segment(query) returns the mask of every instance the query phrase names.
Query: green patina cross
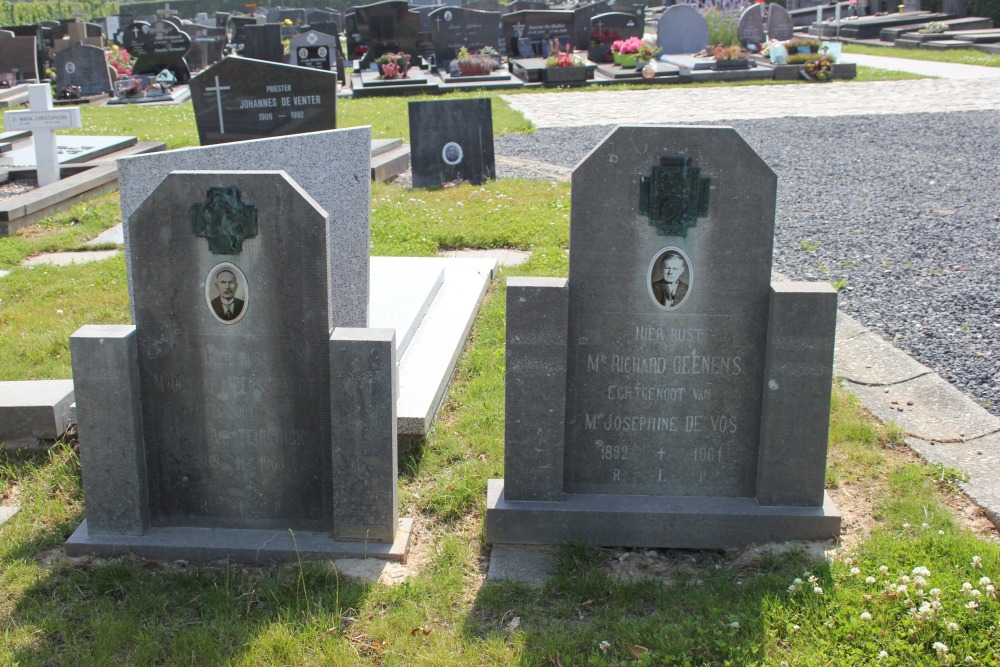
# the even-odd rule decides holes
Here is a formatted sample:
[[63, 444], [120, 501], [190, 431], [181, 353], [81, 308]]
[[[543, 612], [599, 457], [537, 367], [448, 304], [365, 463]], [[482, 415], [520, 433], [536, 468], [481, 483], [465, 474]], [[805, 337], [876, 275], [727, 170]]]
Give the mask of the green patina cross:
[[242, 202], [240, 188], [233, 186], [209, 187], [205, 202], [192, 204], [190, 211], [192, 231], [196, 236], [204, 237], [208, 240], [210, 251], [214, 254], [232, 255], [241, 253], [244, 240], [256, 236], [258, 232], [258, 212], [256, 206]]
[[661, 157], [660, 164], [653, 167], [650, 175], [640, 175], [639, 202], [639, 212], [647, 216], [650, 224], [656, 227], [658, 236], [687, 236], [687, 229], [696, 225], [698, 219], [708, 215], [710, 177], [701, 177], [699, 168], [693, 165], [689, 156]]

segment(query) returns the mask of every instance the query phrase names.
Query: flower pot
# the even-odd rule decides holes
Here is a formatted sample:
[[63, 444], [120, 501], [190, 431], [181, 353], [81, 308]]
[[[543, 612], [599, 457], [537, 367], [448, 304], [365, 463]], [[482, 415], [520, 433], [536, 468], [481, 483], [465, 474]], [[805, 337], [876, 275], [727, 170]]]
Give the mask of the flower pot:
[[460, 62], [459, 66], [462, 76], [479, 76], [491, 74], [493, 70], [490, 67], [479, 64], [464, 64]]
[[622, 67], [627, 69], [631, 69], [635, 68], [637, 59], [636, 54], [619, 54], [619, 60], [618, 64]]
[[585, 83], [586, 79], [587, 69], [585, 65], [580, 66], [560, 67], [547, 67], [544, 71], [544, 77], [543, 84], [546, 86], [554, 86], [578, 84]]

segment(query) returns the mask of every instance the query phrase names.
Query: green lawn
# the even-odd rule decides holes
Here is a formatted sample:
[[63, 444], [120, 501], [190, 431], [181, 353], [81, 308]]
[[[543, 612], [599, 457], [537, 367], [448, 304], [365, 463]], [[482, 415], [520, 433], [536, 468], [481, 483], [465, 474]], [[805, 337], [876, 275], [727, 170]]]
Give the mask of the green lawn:
[[[364, 584], [347, 579], [323, 562], [278, 567], [148, 562], [133, 558], [67, 559], [59, 547], [84, 517], [78, 456], [72, 446], [59, 445], [47, 452], [0, 452], [0, 500], [18, 502], [22, 511], [0, 529], [0, 667], [40, 665], [388, 665], [401, 667], [454, 665], [583, 666], [654, 665], [923, 665], [1000, 663], [1000, 608], [993, 581], [1000, 578], [1000, 552], [996, 540], [974, 533], [948, 506], [958, 504], [953, 471], [923, 465], [905, 454], [899, 431], [876, 424], [840, 389], [834, 393], [827, 486], [853, 519], [842, 547], [828, 560], [797, 548], [751, 558], [753, 552], [664, 551], [654, 556], [568, 545], [559, 550], [556, 574], [543, 588], [484, 582], [483, 539], [486, 479], [503, 475], [504, 282], [511, 275], [566, 276], [570, 187], [565, 183], [501, 180], [479, 187], [464, 185], [436, 191], [413, 191], [394, 184], [375, 184], [372, 193], [373, 254], [428, 255], [452, 247], [516, 247], [533, 252], [527, 264], [501, 273], [479, 314], [433, 434], [400, 456], [400, 515], [416, 518], [419, 529], [413, 576], [403, 585]], [[128, 321], [124, 261], [120, 258], [66, 268], [17, 268], [0, 282], [0, 379], [68, 376], [68, 335], [83, 323]], [[0, 239], [0, 255], [9, 262], [42, 247], [69, 247], [115, 221], [113, 194], [51, 219], [14, 239]], [[629, 561], [656, 575], [636, 582], [613, 575], [619, 564]], [[403, 123], [398, 115], [385, 131], [401, 136]]]
[[1000, 67], [1000, 55], [988, 54], [973, 49], [961, 49], [941, 51], [936, 51], [928, 49], [910, 49], [891, 47], [871, 46], [856, 44], [845, 44], [843, 48], [844, 53], [849, 53], [907, 59], [997, 67]]

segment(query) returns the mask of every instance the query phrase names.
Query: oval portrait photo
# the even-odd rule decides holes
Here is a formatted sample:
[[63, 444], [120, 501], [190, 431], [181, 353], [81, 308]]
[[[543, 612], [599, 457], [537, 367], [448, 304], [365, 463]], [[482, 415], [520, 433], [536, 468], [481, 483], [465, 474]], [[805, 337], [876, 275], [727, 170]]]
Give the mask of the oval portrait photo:
[[248, 309], [249, 293], [249, 286], [246, 278], [242, 271], [234, 264], [227, 262], [223, 262], [213, 267], [206, 280], [205, 298], [208, 306], [214, 317], [219, 321], [225, 324], [234, 324], [240, 321], [245, 315]]
[[650, 296], [657, 305], [664, 309], [671, 310], [680, 307], [690, 293], [692, 285], [692, 273], [690, 260], [684, 251], [679, 248], [670, 246], [662, 249], [655, 254], [649, 266], [648, 282]]

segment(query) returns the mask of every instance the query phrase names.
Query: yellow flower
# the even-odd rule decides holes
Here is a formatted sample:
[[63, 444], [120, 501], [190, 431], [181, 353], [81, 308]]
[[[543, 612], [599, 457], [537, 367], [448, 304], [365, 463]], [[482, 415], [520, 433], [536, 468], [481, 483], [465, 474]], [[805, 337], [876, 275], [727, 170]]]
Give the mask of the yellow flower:
[[120, 47], [116, 44], [112, 44], [112, 51], [116, 52], [118, 51]]
[[293, 25], [293, 22], [289, 19], [286, 18], [283, 22], [284, 25], [289, 26]]

